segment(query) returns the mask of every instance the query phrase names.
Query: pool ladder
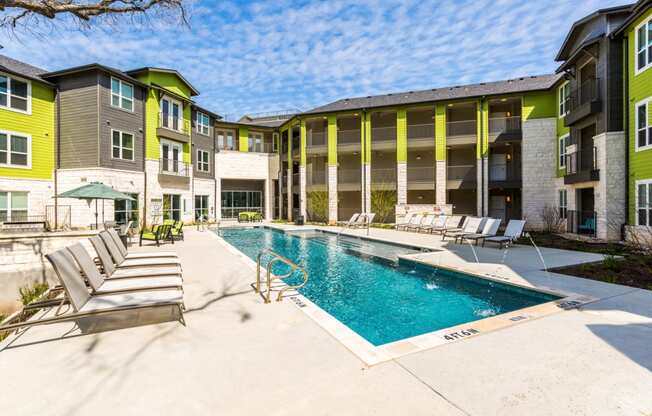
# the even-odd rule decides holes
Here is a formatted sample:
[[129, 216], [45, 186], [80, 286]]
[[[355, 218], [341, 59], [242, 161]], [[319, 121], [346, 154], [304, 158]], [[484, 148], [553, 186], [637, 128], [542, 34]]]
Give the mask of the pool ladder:
[[[271, 303], [272, 280], [277, 279], [283, 279], [289, 277], [298, 270], [303, 274], [303, 280], [301, 284], [295, 285], [287, 285], [278, 291], [276, 301], [282, 301], [283, 293], [289, 290], [296, 290], [306, 285], [308, 281], [308, 274], [305, 269], [287, 258], [269, 249], [262, 249], [257, 256], [257, 261], [256, 282], [254, 288], [256, 293], [260, 294], [265, 303]], [[261, 292], [261, 259], [264, 254], [270, 254], [272, 257], [265, 267], [266, 271], [266, 289]], [[277, 276], [272, 273], [272, 266], [278, 262], [283, 263], [290, 267], [290, 271], [286, 274]]]

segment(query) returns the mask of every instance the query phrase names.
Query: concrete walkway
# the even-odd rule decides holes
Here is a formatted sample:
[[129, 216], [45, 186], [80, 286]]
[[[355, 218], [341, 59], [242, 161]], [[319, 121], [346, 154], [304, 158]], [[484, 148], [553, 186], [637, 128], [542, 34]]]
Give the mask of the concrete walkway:
[[[184, 266], [187, 327], [169, 323], [80, 336], [70, 324], [33, 328], [0, 344], [0, 400], [9, 415], [146, 415], [213, 414], [236, 415], [335, 415], [652, 415], [652, 292], [544, 273], [534, 261], [525, 259], [531, 249], [517, 248], [507, 256], [514, 259], [503, 264], [493, 257], [498, 251], [479, 250], [480, 261], [510, 271], [534, 286], [564, 286], [602, 299], [577, 310], [568, 311], [368, 367], [291, 302], [264, 304], [248, 285], [256, 276], [242, 259], [224, 250], [213, 233], [187, 230], [186, 241], [164, 248], [177, 250]], [[417, 239], [430, 246], [449, 249], [424, 255], [443, 257], [432, 261], [456, 262], [470, 268], [470, 248], [447, 244], [445, 248], [428, 236], [372, 229], [373, 236], [412, 243]], [[577, 259], [578, 253], [544, 250], [544, 257], [555, 265]]]

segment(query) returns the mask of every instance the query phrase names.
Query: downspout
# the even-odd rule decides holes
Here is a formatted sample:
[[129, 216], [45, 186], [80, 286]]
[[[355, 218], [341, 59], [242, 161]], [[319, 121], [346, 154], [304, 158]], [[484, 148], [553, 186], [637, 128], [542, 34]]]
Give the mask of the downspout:
[[624, 70], [623, 85], [624, 94], [623, 101], [623, 108], [624, 112], [623, 121], [623, 128], [625, 135], [626, 146], [625, 157], [625, 220], [621, 228], [621, 240], [626, 241], [626, 226], [629, 222], [629, 204], [630, 192], [629, 181], [630, 173], [629, 169], [630, 161], [630, 145], [631, 140], [629, 128], [629, 58], [628, 54], [629, 46], [629, 37], [625, 35], [623, 43]]
[[55, 128], [56, 134], [55, 140], [56, 152], [56, 158], [54, 172], [54, 230], [58, 230], [58, 197], [57, 199], [58, 191], [58, 171], [60, 167], [60, 139], [61, 123], [60, 119], [61, 115], [60, 106], [60, 93], [58, 85], [55, 87], [56, 103], [56, 115], [55, 113], [56, 124]]

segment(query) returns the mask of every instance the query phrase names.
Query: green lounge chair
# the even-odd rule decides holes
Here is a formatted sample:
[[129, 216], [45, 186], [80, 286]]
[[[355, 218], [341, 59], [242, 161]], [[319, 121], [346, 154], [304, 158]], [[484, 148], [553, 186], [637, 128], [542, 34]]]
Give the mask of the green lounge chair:
[[178, 240], [184, 240], [183, 228], [183, 224], [184, 225], [182, 221], [176, 221], [176, 222], [170, 229], [170, 237], [173, 243], [175, 239]]
[[[171, 226], [168, 224], [164, 224], [162, 225], [154, 225], [151, 231], [146, 230], [145, 228], [141, 229], [140, 237], [139, 242], [139, 246], [142, 246], [142, 241], [155, 241], [157, 246], [160, 246], [160, 243], [168, 239], [171, 231]], [[172, 240], [173, 244], [174, 242], [173, 238]]]

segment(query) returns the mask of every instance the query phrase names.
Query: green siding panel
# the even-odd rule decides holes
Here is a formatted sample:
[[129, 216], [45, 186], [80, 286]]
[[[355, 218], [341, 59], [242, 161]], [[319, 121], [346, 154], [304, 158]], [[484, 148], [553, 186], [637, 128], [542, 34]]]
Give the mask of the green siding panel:
[[488, 100], [482, 100], [478, 102], [477, 109], [477, 143], [476, 147], [477, 151], [477, 159], [485, 158], [488, 157], [488, 151], [489, 147], [488, 140]]
[[436, 161], [442, 161], [446, 160], [446, 104], [437, 104], [435, 110], [435, 135], [436, 157]]
[[239, 137], [239, 151], [242, 152], [248, 152], [249, 150], [249, 145], [248, 141], [249, 133], [249, 129], [246, 127], [239, 127], [238, 131]]
[[367, 164], [371, 163], [371, 114], [364, 112], [361, 115], [361, 149], [364, 151], [361, 151], [361, 164]]
[[526, 93], [523, 97], [523, 101], [522, 116], [523, 120], [556, 117], [557, 113], [557, 103], [556, 101], [557, 95], [555, 90], [552, 89], [547, 91]]
[[396, 125], [397, 133], [396, 131], [397, 138], [396, 149], [398, 162], [407, 162], [407, 149], [408, 145], [407, 140], [407, 110], [397, 110], [397, 120]]
[[300, 166], [306, 166], [306, 125], [304, 120], [301, 120], [300, 125]]
[[327, 120], [328, 122], [327, 132], [328, 138], [328, 166], [337, 166], [337, 115], [329, 115]]
[[31, 136], [31, 168], [27, 169], [22, 168], [0, 167], [0, 176], [5, 177], [42, 180], [49, 180], [53, 178], [53, 172], [55, 164], [55, 94], [53, 89], [36, 82], [31, 82], [32, 99], [31, 106], [31, 114], [25, 114], [0, 108], [0, 129], [17, 133], [23, 133]]

